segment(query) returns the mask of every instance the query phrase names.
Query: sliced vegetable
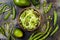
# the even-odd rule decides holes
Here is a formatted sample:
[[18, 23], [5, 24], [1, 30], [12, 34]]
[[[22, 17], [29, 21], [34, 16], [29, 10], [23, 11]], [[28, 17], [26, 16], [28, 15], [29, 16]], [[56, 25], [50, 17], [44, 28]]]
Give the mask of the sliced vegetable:
[[57, 31], [59, 28], [58, 24], [52, 32], [50, 36], [54, 35]]
[[38, 0], [31, 0], [32, 4], [37, 8], [39, 9], [40, 7], [40, 1]]
[[12, 13], [12, 19], [15, 19], [16, 17], [16, 11], [14, 7], [13, 6], [12, 11], [13, 15]]
[[20, 7], [29, 6], [30, 4], [29, 0], [13, 0], [15, 4], [16, 5]]
[[58, 17], [58, 15], [56, 11], [54, 9], [54, 25], [55, 27]]
[[19, 29], [15, 29], [14, 32], [14, 36], [18, 38], [23, 37], [23, 32]]
[[11, 13], [10, 12], [9, 10], [7, 15], [5, 15], [4, 20], [7, 20], [9, 17]]

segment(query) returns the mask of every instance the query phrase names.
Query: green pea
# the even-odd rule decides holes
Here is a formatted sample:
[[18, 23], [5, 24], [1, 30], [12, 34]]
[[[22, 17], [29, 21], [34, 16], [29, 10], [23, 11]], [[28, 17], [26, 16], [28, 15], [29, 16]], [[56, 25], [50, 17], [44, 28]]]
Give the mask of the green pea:
[[57, 31], [59, 28], [58, 24], [56, 27], [52, 32], [50, 36], [54, 35]]
[[47, 14], [51, 9], [52, 7], [52, 3], [50, 3], [47, 9]]
[[52, 3], [50, 3], [47, 9], [47, 12], [51, 10], [50, 9], [52, 8]]
[[51, 9], [52, 7], [52, 3], [50, 3], [47, 8], [46, 7], [42, 9], [45, 9], [44, 12], [44, 13], [48, 13]]
[[14, 7], [13, 6], [12, 12], [13, 10], [12, 15], [12, 19], [15, 19], [16, 17], [16, 11]]
[[52, 7], [52, 3], [50, 3], [47, 9], [48, 9], [49, 12]]
[[47, 13], [46, 9], [48, 8], [44, 7], [43, 8], [43, 12], [46, 13]]
[[52, 17], [50, 16], [49, 15], [46, 19], [52, 20]]
[[48, 12], [46, 10], [47, 8], [46, 7], [47, 3], [46, 0], [44, 0], [43, 5], [43, 9], [44, 13]]
[[7, 12], [9, 13], [5, 15], [4, 20], [7, 20], [8, 19], [10, 15], [10, 11]]
[[46, 0], [44, 0], [43, 5], [43, 7], [46, 7], [47, 3]]
[[58, 17], [58, 15], [56, 11], [54, 9], [54, 25], [55, 27]]

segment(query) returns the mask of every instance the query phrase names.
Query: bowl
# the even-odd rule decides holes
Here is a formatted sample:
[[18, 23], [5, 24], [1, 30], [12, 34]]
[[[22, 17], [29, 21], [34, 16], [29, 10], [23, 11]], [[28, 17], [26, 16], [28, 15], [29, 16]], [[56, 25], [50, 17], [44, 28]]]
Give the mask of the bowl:
[[[18, 19], [17, 20], [20, 27], [20, 28], [22, 28], [24, 31], [33, 31], [39, 28], [42, 21], [42, 16], [40, 12], [34, 8], [29, 7], [29, 8], [26, 8], [19, 12]], [[31, 13], [31, 10], [33, 10], [33, 13]], [[25, 16], [23, 16], [23, 13]], [[27, 18], [30, 18], [30, 19], [27, 19]], [[33, 23], [33, 24], [30, 24], [30, 23]], [[30, 15], [32, 15], [31, 17]], [[34, 21], [33, 19], [35, 19]], [[26, 26], [25, 24], [27, 24]], [[33, 24], [35, 25], [33, 26]], [[25, 20], [23, 21], [23, 20]], [[33, 21], [31, 22], [31, 21]], [[27, 13], [28, 12], [28, 13]], [[36, 18], [36, 19], [35, 18]], [[31, 20], [31, 21], [30, 21]], [[36, 21], [36, 22], [35, 21]], [[35, 24], [34, 23], [35, 23]]]

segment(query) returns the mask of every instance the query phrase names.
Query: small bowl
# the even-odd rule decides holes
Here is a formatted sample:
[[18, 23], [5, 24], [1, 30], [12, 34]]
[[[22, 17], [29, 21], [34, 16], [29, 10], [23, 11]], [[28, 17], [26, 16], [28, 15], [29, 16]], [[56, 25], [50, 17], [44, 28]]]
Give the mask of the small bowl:
[[[33, 8], [29, 7], [30, 8], [26, 8], [19, 12], [18, 18], [17, 21], [20, 27], [21, 28], [25, 31], [33, 31], [39, 28], [42, 21], [42, 16], [40, 12]], [[28, 9], [34, 9], [34, 11], [38, 12], [36, 13], [35, 13], [38, 17], [40, 19], [38, 24], [37, 24], [35, 29], [31, 30], [24, 29], [22, 23], [20, 23], [20, 19], [19, 19], [22, 13], [26, 10]]]

